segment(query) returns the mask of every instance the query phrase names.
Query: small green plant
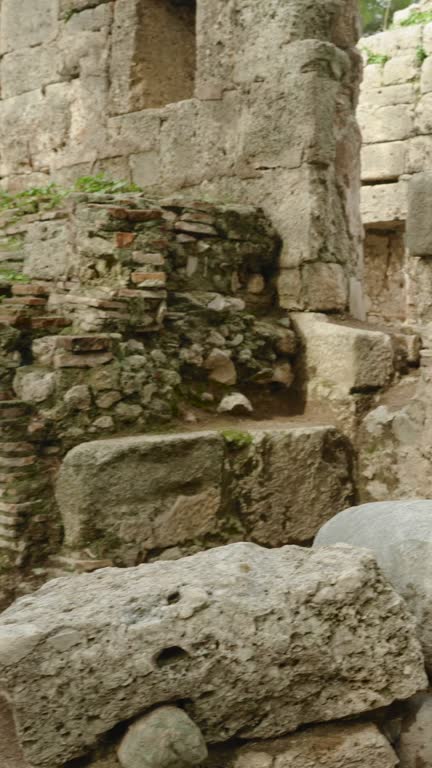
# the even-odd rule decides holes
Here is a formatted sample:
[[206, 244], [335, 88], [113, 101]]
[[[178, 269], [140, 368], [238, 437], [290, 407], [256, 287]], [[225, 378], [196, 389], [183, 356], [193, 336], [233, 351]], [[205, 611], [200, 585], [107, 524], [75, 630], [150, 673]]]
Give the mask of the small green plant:
[[366, 47], [362, 49], [366, 54], [367, 58], [367, 64], [377, 64], [381, 66], [384, 66], [390, 58], [388, 55], [375, 53], [370, 49]]
[[250, 445], [253, 441], [252, 435], [247, 432], [243, 432], [235, 430], [225, 430], [221, 432], [221, 434], [227, 444], [233, 447], [240, 449], [244, 448]]
[[52, 183], [43, 188], [31, 188], [25, 191], [13, 194], [2, 191], [0, 193], [0, 210], [10, 209], [12, 208], [24, 213], [37, 212], [42, 206], [45, 210], [57, 207], [68, 193], [58, 188], [56, 184]]
[[400, 26], [404, 26], [404, 27], [413, 25], [426, 24], [432, 21], [432, 11], [413, 11], [408, 18], [400, 22]]
[[78, 179], [75, 183], [75, 191], [86, 193], [105, 193], [110, 194], [134, 192], [141, 192], [142, 189], [133, 183], [125, 181], [114, 181], [107, 178], [102, 172], [93, 176], [84, 176]]
[[421, 67], [423, 63], [428, 56], [427, 52], [426, 51], [422, 46], [418, 46], [416, 50], [416, 60], [417, 64]]
[[16, 282], [25, 283], [29, 282], [30, 278], [25, 275], [16, 272], [12, 270], [4, 270], [0, 269], [0, 281], [11, 282]]

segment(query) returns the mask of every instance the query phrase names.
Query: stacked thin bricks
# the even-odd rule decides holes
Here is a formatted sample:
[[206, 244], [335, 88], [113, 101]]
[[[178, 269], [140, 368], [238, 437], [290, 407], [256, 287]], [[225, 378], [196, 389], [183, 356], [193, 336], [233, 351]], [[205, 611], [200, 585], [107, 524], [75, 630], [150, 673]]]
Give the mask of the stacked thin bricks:
[[20, 238], [24, 255], [21, 269], [29, 282], [5, 280], [1, 310], [9, 372], [6, 387], [22, 400], [36, 406], [60, 452], [82, 440], [127, 429], [137, 431], [172, 420], [186, 401], [215, 409], [224, 394], [235, 388], [259, 388], [269, 384], [284, 391], [292, 384], [291, 362], [296, 350], [295, 337], [286, 318], [269, 317], [274, 301], [274, 287], [279, 239], [261, 212], [249, 207], [218, 206], [170, 199], [156, 205], [139, 195], [98, 195], [74, 195], [63, 210], [35, 213], [4, 223], [4, 238]]
[[[44, 474], [37, 453], [37, 445], [32, 441], [31, 432], [29, 428], [31, 412], [29, 406], [17, 400], [0, 402], [0, 572], [12, 565], [23, 565], [27, 555], [28, 535], [43, 541], [44, 517]], [[36, 529], [40, 529], [39, 537]]]

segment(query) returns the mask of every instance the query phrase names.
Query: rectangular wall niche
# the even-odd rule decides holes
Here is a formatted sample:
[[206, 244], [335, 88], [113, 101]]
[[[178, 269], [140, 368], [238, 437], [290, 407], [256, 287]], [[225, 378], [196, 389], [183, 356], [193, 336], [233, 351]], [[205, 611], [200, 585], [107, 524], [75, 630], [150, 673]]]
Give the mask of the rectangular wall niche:
[[191, 98], [194, 92], [196, 57], [196, 0], [139, 0], [137, 25], [134, 43], [134, 54], [131, 72], [131, 92], [132, 108], [137, 111], [144, 109], [161, 107], [171, 103]]
[[395, 229], [366, 229], [364, 245], [364, 281], [367, 316], [370, 321], [400, 322], [406, 320], [407, 291], [405, 235], [404, 228], [395, 226]]

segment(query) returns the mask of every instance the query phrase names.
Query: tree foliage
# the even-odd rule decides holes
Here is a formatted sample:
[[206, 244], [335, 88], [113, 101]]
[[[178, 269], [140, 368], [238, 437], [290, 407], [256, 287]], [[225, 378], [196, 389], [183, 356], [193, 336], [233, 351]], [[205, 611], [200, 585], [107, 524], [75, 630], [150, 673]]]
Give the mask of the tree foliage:
[[382, 30], [391, 23], [394, 12], [405, 8], [411, 4], [413, 0], [360, 0], [360, 7], [363, 24], [363, 28], [364, 34], [370, 34]]

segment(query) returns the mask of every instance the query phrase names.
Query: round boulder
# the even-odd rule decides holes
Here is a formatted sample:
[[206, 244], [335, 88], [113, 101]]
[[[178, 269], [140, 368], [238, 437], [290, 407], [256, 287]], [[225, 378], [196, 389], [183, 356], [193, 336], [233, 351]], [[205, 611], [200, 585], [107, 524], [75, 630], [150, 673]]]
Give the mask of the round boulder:
[[200, 730], [184, 711], [174, 706], [162, 706], [145, 715], [130, 726], [119, 747], [118, 756], [122, 768], [186, 768], [202, 763], [207, 757], [207, 747]]
[[405, 598], [409, 608], [416, 617], [428, 672], [432, 674], [432, 500], [402, 500], [385, 502], [369, 503], [347, 509], [336, 515], [322, 527], [315, 538], [314, 547], [330, 546], [339, 543], [346, 543], [356, 547], [366, 548], [372, 551], [381, 570], [398, 593]]

